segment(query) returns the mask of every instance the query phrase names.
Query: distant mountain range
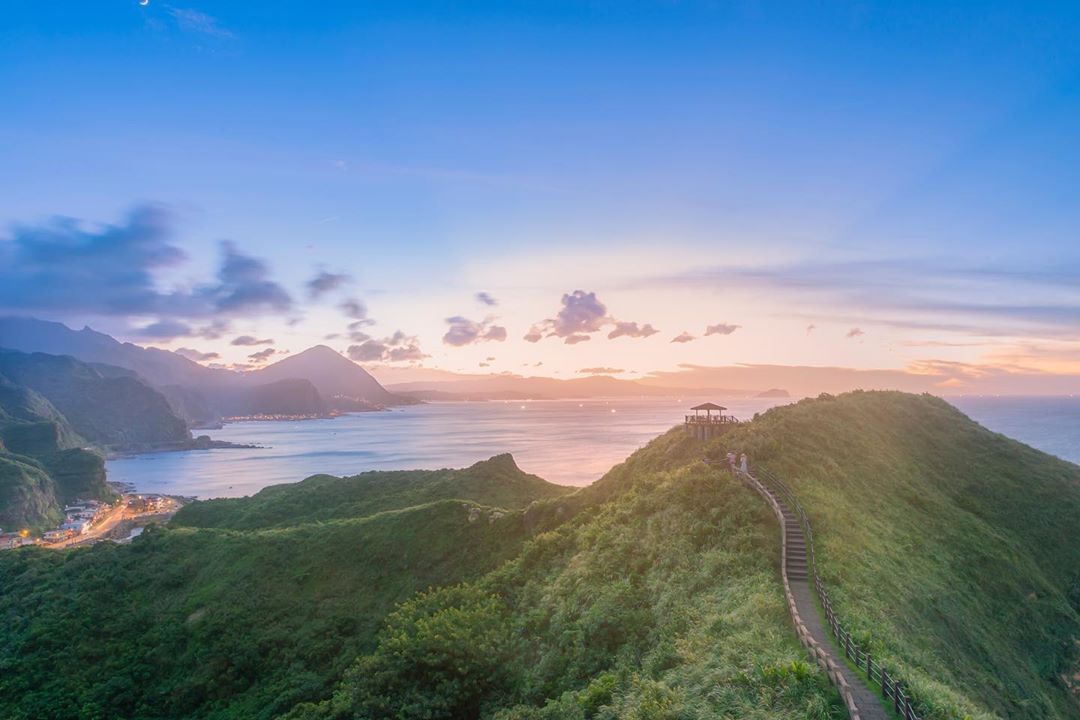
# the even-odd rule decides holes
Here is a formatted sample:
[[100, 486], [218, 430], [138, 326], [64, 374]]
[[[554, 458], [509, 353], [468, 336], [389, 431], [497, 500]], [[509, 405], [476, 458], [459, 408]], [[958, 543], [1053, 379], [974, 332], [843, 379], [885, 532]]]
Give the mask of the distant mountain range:
[[209, 425], [224, 417], [258, 414], [305, 415], [372, 410], [427, 401], [554, 399], [601, 397], [788, 397], [786, 390], [672, 387], [643, 380], [624, 380], [605, 375], [568, 379], [501, 374], [477, 375], [442, 374], [439, 379], [383, 385], [366, 370], [325, 345], [315, 346], [258, 370], [240, 372], [204, 366], [174, 352], [124, 343], [88, 327], [75, 331], [60, 323], [8, 316], [0, 319], [0, 348], [71, 356], [84, 362], [105, 364], [131, 371], [166, 397], [175, 412], [194, 427]]
[[641, 381], [619, 379], [605, 375], [563, 380], [554, 378], [507, 375], [490, 375], [451, 380], [439, 380], [390, 384], [389, 389], [399, 394], [408, 395], [427, 401], [477, 400], [556, 399], [569, 399], [599, 397], [621, 398], [714, 396], [719, 397], [788, 397], [787, 391], [772, 389], [765, 391], [722, 388], [677, 388], [654, 385]]
[[245, 372], [206, 367], [173, 352], [124, 343], [88, 327], [75, 331], [60, 323], [27, 318], [0, 317], [0, 347], [30, 353], [70, 356], [86, 363], [103, 364], [131, 372], [164, 395], [175, 413], [193, 426], [210, 424], [223, 417], [253, 415], [322, 415], [334, 411], [364, 411], [419, 402], [416, 398], [400, 396], [388, 391], [364, 369], [326, 346], [316, 346], [261, 369]]

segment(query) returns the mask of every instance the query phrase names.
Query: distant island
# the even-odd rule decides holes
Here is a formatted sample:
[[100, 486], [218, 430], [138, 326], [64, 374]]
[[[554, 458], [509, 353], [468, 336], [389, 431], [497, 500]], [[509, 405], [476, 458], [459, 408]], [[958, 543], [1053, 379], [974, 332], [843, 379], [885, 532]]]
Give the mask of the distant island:
[[768, 390], [757, 393], [754, 397], [761, 398], [791, 398], [790, 394], [784, 389], [773, 388]]

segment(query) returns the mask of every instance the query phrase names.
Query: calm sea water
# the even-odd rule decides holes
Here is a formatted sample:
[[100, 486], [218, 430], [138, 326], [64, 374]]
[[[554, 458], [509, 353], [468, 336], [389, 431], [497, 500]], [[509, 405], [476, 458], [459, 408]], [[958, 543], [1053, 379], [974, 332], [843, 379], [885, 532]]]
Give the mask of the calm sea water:
[[[262, 449], [231, 449], [149, 454], [108, 461], [109, 479], [130, 482], [142, 491], [196, 496], [204, 498], [249, 495], [268, 485], [298, 481], [318, 472], [344, 476], [375, 469], [431, 469], [466, 466], [499, 453], [512, 452], [519, 466], [554, 483], [586, 486], [651, 439], [681, 421], [688, 408], [703, 398], [666, 399], [455, 403], [435, 403], [379, 413], [363, 413], [324, 420], [236, 423], [209, 433], [215, 439], [263, 445]], [[1080, 398], [963, 398], [951, 400], [960, 409], [987, 427], [1074, 462], [1080, 462]], [[751, 399], [726, 401], [731, 413], [743, 419], [787, 400]]]
[[[263, 445], [263, 449], [228, 449], [148, 454], [111, 460], [108, 464], [109, 480], [131, 482], [140, 491], [197, 496], [202, 498], [250, 495], [267, 485], [298, 481], [315, 473], [350, 475], [369, 470], [460, 468], [500, 453], [511, 452], [521, 468], [560, 485], [587, 485], [656, 436], [682, 421], [689, 407], [705, 400], [700, 398], [666, 399], [451, 403], [434, 403], [374, 413], [359, 413], [326, 420], [247, 422], [228, 424], [221, 430], [208, 432], [214, 439]], [[728, 400], [729, 413], [743, 419], [787, 400], [779, 399]]]
[[1080, 464], [1080, 397], [1041, 397], [1037, 398], [1009, 397], [977, 397], [949, 398], [950, 402], [966, 414], [988, 428], [1016, 439], [1038, 449], [1074, 463]]

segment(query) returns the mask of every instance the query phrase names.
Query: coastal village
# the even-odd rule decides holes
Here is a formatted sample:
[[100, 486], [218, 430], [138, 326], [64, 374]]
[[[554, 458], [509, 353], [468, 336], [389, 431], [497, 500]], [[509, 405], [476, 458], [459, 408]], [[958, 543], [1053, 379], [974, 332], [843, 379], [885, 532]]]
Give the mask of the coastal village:
[[185, 503], [182, 498], [156, 494], [122, 492], [116, 501], [109, 503], [93, 500], [83, 500], [64, 507], [65, 520], [57, 527], [37, 535], [26, 529], [12, 530], [0, 528], [0, 550], [7, 550], [29, 545], [57, 549], [94, 544], [104, 540], [126, 542], [139, 534], [144, 526], [152, 522], [165, 520], [176, 512]]

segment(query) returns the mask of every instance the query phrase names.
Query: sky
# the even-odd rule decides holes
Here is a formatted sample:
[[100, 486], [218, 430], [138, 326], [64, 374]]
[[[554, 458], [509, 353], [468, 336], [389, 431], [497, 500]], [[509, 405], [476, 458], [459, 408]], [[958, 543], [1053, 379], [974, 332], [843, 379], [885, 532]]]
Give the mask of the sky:
[[322, 342], [390, 378], [402, 380], [453, 373], [514, 373], [569, 378], [604, 372], [627, 378], [699, 378], [704, 368], [834, 367], [915, 375], [942, 392], [1080, 392], [1080, 10], [1070, 3], [941, 2], [445, 1], [263, 2], [62, 1], [12, 3], [0, 28], [0, 312], [93, 326], [121, 339], [176, 350], [207, 364], [252, 368]]

